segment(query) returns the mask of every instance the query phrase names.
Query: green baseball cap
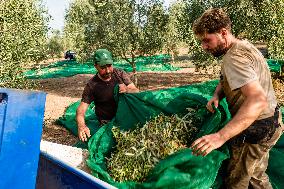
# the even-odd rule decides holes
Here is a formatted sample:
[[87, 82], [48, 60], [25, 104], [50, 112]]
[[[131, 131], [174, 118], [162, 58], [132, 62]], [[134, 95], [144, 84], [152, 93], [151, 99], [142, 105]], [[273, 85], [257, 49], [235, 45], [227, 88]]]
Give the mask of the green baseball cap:
[[110, 52], [106, 49], [99, 49], [95, 51], [94, 56], [94, 62], [100, 66], [103, 66], [109, 64], [113, 64], [112, 53]]

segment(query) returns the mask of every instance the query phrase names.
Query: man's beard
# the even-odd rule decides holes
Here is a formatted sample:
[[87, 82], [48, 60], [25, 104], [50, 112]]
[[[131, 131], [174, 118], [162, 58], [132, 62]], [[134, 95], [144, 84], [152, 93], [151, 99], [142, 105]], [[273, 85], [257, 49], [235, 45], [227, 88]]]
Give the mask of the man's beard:
[[108, 79], [111, 78], [112, 72], [109, 73], [107, 73], [100, 76], [104, 79]]
[[224, 47], [226, 46], [225, 45], [221, 43], [219, 43], [217, 47], [214, 49], [208, 50], [210, 49], [206, 50], [206, 51], [211, 54], [215, 57], [219, 57], [224, 55], [224, 53], [225, 55], [228, 49]]

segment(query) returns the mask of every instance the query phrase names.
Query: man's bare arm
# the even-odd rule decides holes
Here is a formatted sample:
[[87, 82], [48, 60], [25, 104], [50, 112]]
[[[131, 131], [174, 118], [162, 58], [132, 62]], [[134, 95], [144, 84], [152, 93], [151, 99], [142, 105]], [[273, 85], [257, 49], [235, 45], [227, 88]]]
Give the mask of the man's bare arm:
[[81, 141], [87, 141], [87, 137], [88, 139], [90, 136], [90, 131], [85, 122], [85, 114], [88, 108], [89, 104], [85, 103], [86, 102], [81, 102], [78, 108], [77, 107], [76, 115], [76, 119], [78, 127], [78, 136]]
[[244, 101], [237, 113], [233, 118], [224, 128], [219, 131], [220, 135], [221, 135], [227, 140], [237, 135], [247, 128], [258, 118], [262, 111], [266, 108], [268, 104], [266, 96], [263, 90], [258, 81], [253, 81], [246, 85], [241, 88], [242, 95], [244, 96]]
[[267, 106], [267, 99], [265, 94], [263, 90], [258, 81], [253, 81], [240, 88], [244, 97], [244, 101], [237, 113], [234, 117], [226, 126], [216, 133], [210, 134], [211, 135], [206, 135], [196, 140], [192, 143], [191, 148], [193, 149], [193, 153], [198, 155], [201, 154], [205, 156], [213, 150], [220, 147], [227, 141], [231, 138], [237, 135], [246, 129], [257, 119], [260, 114]]
[[223, 91], [221, 83], [219, 81], [219, 83], [216, 88], [213, 96], [218, 97], [219, 100], [222, 100], [224, 97], [224, 91]]
[[224, 91], [223, 91], [221, 83], [219, 81], [219, 83], [216, 88], [213, 96], [208, 102], [206, 106], [209, 111], [213, 113], [215, 111], [212, 107], [212, 105], [213, 103], [216, 108], [219, 106], [220, 99], [221, 101], [224, 97]]
[[135, 83], [129, 83], [131, 84], [127, 85], [127, 93], [135, 93], [139, 92], [139, 89], [133, 84]]

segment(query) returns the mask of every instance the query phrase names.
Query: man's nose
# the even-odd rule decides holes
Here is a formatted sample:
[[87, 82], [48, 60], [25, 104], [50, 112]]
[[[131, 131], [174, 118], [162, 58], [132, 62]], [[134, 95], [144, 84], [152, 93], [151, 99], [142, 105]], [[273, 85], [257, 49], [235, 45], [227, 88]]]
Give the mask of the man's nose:
[[110, 68], [108, 67], [106, 67], [106, 73], [110, 73]]

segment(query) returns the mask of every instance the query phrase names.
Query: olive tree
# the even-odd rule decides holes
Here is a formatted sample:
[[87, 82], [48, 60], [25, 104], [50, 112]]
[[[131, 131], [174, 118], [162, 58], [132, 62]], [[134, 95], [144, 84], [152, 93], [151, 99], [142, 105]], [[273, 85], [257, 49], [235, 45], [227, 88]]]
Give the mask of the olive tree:
[[180, 23], [179, 25], [179, 20], [181, 20], [183, 15], [182, 13], [184, 8], [185, 8], [185, 3], [180, 1], [178, 1], [174, 3], [169, 7], [168, 14], [169, 16], [166, 28], [166, 32], [164, 36], [165, 40], [164, 48], [167, 52], [168, 54], [172, 54], [171, 55], [173, 62], [175, 61], [175, 57], [178, 55], [178, 51], [179, 45], [183, 42], [182, 37], [183, 37], [179, 29]]
[[0, 1], [0, 87], [22, 88], [26, 88], [30, 87], [30, 83], [26, 81], [26, 80], [22, 74], [26, 67], [28, 67], [30, 63], [38, 61], [44, 58], [45, 54], [47, 28], [48, 16], [43, 6], [39, 0], [7, 0], [3, 1]]
[[206, 0], [185, 0], [181, 2], [185, 3], [181, 12], [181, 16], [178, 17], [178, 28], [180, 35], [181, 35], [183, 40], [188, 44], [189, 48], [189, 55], [190, 55], [197, 70], [197, 72], [200, 68], [204, 68], [207, 66], [213, 64], [211, 63], [216, 63], [215, 59], [211, 56], [203, 51], [201, 47], [200, 43], [195, 37], [192, 30], [192, 25], [195, 20], [206, 10], [209, 8], [216, 7], [218, 3], [216, 2], [218, 1]]
[[[77, 58], [79, 60], [85, 60], [91, 55], [89, 54], [93, 49], [92, 45], [87, 42], [87, 35], [90, 27], [93, 21], [93, 9], [88, 0], [75, 0], [70, 6], [68, 10], [66, 10], [65, 23], [63, 35], [64, 47], [64, 49], [71, 49], [71, 50], [76, 52]], [[93, 36], [89, 36], [90, 39]]]
[[266, 0], [207, 0], [182, 0], [186, 5], [182, 12], [183, 16], [179, 20], [179, 31], [180, 33], [190, 46], [190, 51], [197, 67], [201, 65], [209, 65], [214, 62], [212, 58], [203, 52], [198, 41], [197, 42], [191, 30], [191, 27], [195, 19], [199, 17], [207, 8], [224, 8], [232, 20], [232, 31], [235, 36], [239, 38], [245, 38], [253, 42], [263, 42], [267, 44], [269, 52], [270, 58], [284, 58], [284, 44], [283, 30], [284, 20], [284, 2], [281, 0], [270, 1]]
[[158, 0], [138, 0], [121, 0], [113, 1], [91, 0], [75, 0], [68, 10], [66, 18], [65, 41], [71, 39], [74, 47], [76, 47], [79, 55], [83, 60], [91, 56], [93, 51], [98, 48], [107, 48], [116, 56], [124, 59], [132, 65], [134, 73], [136, 71], [134, 58], [138, 56], [153, 54], [162, 50], [164, 41], [163, 36], [167, 21], [167, 16], [163, 7], [163, 3]]
[[62, 41], [62, 37], [59, 30], [53, 30], [51, 35], [48, 40], [47, 45], [47, 51], [49, 58], [60, 58], [62, 55], [64, 49]]

